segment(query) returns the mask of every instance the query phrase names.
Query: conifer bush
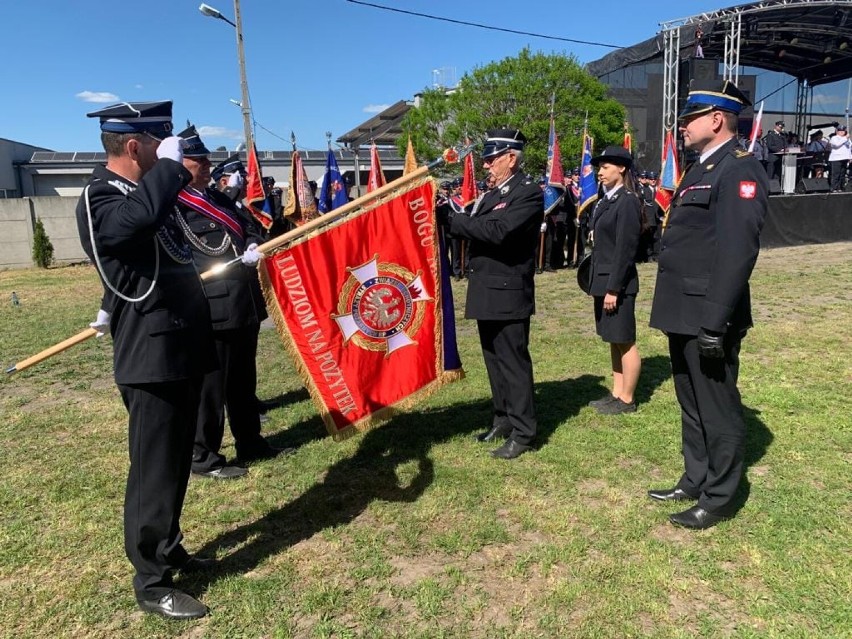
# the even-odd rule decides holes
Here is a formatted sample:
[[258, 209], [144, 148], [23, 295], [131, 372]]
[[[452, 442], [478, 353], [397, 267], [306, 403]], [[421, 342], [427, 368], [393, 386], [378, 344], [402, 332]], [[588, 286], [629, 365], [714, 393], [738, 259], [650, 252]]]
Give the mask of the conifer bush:
[[33, 251], [32, 255], [34, 263], [41, 268], [47, 268], [53, 263], [54, 248], [45, 230], [44, 225], [41, 219], [37, 218], [35, 225], [33, 240]]

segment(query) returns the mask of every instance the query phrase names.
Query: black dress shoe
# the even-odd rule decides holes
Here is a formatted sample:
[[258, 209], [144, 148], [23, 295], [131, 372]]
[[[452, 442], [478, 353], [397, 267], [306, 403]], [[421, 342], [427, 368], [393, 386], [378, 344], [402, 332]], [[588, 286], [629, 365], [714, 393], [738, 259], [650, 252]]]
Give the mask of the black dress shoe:
[[214, 479], [235, 479], [246, 475], [248, 471], [246, 468], [239, 466], [226, 466], [228, 465], [205, 471], [192, 471], [192, 475]]
[[531, 446], [521, 444], [512, 439], [508, 439], [503, 445], [491, 452], [491, 455], [496, 458], [509, 460], [514, 459], [526, 452], [532, 450]]
[[502, 425], [494, 425], [489, 431], [477, 434], [475, 437], [479, 442], [487, 443], [508, 438], [511, 433], [512, 429], [511, 425], [507, 424]]
[[673, 514], [669, 516], [669, 520], [675, 525], [693, 529], [707, 529], [730, 517], [713, 514], [696, 505], [689, 509], [680, 513]]
[[212, 570], [218, 563], [216, 559], [212, 558], [205, 558], [192, 556], [186, 563], [179, 567], [180, 574], [195, 574]]
[[208, 608], [203, 604], [189, 595], [179, 590], [173, 590], [161, 598], [153, 600], [139, 600], [138, 605], [143, 611], [157, 614], [170, 619], [195, 619], [203, 617], [209, 612]]
[[649, 490], [648, 495], [650, 498], [658, 501], [694, 501], [698, 498], [690, 495], [681, 489], [676, 487], [671, 489], [665, 489]]

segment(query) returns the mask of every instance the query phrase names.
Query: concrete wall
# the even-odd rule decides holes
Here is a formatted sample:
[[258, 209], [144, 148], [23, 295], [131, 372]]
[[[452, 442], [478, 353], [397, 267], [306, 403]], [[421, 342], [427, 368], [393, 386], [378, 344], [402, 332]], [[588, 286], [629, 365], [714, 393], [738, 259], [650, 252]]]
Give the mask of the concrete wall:
[[42, 219], [46, 233], [54, 248], [54, 260], [59, 263], [79, 262], [86, 259], [79, 240], [76, 223], [75, 210], [77, 201], [77, 197], [35, 197], [31, 198], [0, 199], [0, 269], [32, 267], [32, 242], [35, 220]]

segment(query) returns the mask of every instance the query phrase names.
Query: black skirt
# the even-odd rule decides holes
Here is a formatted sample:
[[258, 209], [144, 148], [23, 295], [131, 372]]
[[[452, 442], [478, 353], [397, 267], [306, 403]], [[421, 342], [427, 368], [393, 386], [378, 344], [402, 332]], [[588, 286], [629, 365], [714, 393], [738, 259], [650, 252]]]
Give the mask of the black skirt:
[[596, 333], [607, 343], [635, 343], [636, 339], [635, 304], [635, 295], [623, 294], [619, 294], [615, 311], [610, 313], [603, 310], [603, 296], [594, 296], [594, 303]]

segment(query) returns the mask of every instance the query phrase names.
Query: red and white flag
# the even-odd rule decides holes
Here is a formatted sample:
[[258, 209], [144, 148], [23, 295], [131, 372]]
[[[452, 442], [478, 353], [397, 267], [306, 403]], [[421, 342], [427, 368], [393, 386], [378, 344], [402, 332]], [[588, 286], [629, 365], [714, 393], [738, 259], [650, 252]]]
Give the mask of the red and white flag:
[[760, 134], [761, 130], [761, 124], [763, 113], [764, 102], [762, 100], [761, 102], [758, 113], [753, 122], [752, 129], [750, 135], [750, 141], [748, 149], [749, 152], [753, 152], [756, 141]]
[[367, 187], [367, 193], [368, 193], [386, 184], [385, 177], [383, 173], [376, 145], [373, 143], [370, 151], [371, 165]]

